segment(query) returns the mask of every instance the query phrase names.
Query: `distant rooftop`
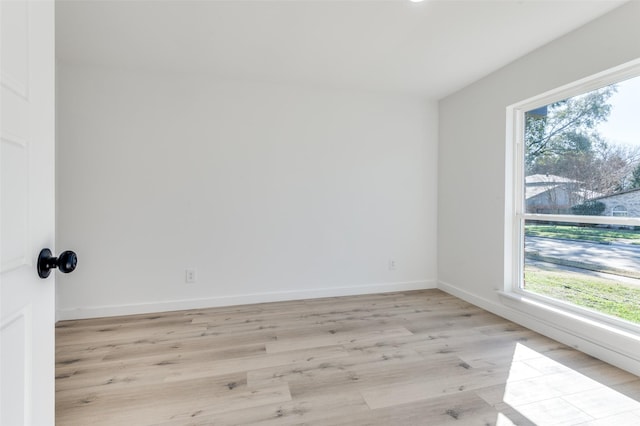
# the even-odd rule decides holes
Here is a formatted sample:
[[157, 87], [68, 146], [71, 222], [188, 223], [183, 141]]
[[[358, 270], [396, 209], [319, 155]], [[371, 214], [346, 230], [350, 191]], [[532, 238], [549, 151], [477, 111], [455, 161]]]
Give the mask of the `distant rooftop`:
[[606, 195], [598, 194], [595, 198], [594, 196], [593, 200], [599, 200], [608, 198], [622, 195], [640, 191], [640, 188], [631, 188], [633, 189], [626, 190], [611, 194]]
[[552, 190], [557, 188], [560, 185], [550, 185], [548, 186], [536, 186], [526, 187], [525, 199], [528, 200], [538, 195]]

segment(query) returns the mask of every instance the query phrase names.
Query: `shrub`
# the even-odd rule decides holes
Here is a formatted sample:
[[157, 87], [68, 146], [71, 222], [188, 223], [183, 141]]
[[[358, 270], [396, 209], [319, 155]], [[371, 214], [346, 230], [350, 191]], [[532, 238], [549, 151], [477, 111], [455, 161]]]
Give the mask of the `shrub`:
[[581, 204], [576, 205], [571, 208], [572, 212], [577, 215], [593, 215], [595, 216], [600, 215], [605, 211], [606, 206], [603, 202], [597, 201], [587, 201]]

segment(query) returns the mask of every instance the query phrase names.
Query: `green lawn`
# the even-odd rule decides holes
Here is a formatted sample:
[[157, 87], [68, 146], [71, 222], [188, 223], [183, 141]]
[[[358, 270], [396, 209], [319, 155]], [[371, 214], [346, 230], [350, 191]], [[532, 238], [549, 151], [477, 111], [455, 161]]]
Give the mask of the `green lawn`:
[[640, 324], [640, 288], [606, 279], [568, 272], [540, 270], [536, 268], [525, 268], [525, 283], [526, 290], [584, 307]]
[[548, 225], [526, 224], [525, 231], [526, 236], [535, 236], [552, 238], [575, 239], [607, 243], [610, 242], [625, 242], [640, 245], [640, 231], [635, 230], [613, 229], [559, 225]]

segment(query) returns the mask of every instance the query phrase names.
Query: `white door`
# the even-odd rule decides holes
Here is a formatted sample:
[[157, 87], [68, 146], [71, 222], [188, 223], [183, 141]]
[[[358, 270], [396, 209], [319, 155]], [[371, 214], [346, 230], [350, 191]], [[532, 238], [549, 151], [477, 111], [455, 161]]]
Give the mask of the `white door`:
[[4, 426], [34, 425], [45, 426], [54, 424], [54, 356], [55, 288], [54, 273], [45, 280], [39, 278], [36, 271], [36, 259], [41, 248], [54, 248], [54, 6], [52, 0], [0, 0], [0, 87], [0, 251], [0, 424]]

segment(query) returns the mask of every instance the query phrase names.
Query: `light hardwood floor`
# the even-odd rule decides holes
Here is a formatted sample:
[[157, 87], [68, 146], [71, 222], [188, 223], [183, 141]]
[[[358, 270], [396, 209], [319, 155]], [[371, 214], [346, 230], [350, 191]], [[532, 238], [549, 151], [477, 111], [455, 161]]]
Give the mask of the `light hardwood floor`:
[[561, 425], [581, 424], [615, 426], [640, 424], [640, 378], [632, 375], [437, 290], [421, 291], [285, 302], [118, 317], [58, 322], [56, 336], [56, 417], [58, 425], [333, 425]]

